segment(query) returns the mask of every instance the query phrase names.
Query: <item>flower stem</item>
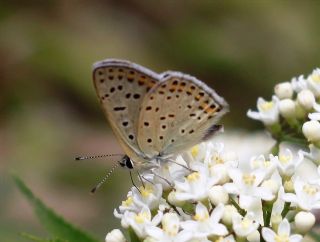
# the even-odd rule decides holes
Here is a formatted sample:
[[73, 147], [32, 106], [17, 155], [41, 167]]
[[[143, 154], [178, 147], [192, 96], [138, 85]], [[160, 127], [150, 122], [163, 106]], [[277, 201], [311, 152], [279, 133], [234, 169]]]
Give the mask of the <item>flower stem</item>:
[[240, 214], [240, 215], [245, 216], [247, 212], [245, 211], [247, 210], [242, 209], [233, 198], [230, 197], [229, 200], [232, 205], [237, 209]]

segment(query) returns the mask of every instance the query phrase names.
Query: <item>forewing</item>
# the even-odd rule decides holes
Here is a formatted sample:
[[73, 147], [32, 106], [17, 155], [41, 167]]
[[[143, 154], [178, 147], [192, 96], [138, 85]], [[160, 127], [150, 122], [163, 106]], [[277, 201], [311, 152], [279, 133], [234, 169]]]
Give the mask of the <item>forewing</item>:
[[93, 78], [95, 89], [105, 114], [110, 124], [122, 147], [128, 156], [135, 161], [140, 158], [143, 158], [143, 154], [139, 148], [137, 141], [137, 137], [139, 117], [139, 110], [143, 99], [146, 94], [159, 80], [160, 76], [157, 74], [141, 66], [125, 61], [110, 59], [109, 59], [95, 63], [93, 67]]
[[139, 119], [138, 142], [140, 149], [148, 156], [155, 156], [160, 155], [165, 156], [174, 154], [184, 150], [210, 137], [219, 128], [216, 124], [220, 117], [227, 112], [228, 106], [222, 97], [202, 82], [191, 76], [176, 72], [167, 72], [162, 75], [162, 80], [145, 95], [142, 105]]

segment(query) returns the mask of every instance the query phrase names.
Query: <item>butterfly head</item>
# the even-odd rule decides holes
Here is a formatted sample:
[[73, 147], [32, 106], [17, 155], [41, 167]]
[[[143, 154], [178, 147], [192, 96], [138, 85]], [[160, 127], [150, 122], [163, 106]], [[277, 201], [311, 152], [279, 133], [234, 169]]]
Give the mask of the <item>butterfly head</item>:
[[119, 163], [121, 167], [125, 167], [129, 169], [133, 169], [134, 167], [133, 161], [126, 155], [119, 161]]

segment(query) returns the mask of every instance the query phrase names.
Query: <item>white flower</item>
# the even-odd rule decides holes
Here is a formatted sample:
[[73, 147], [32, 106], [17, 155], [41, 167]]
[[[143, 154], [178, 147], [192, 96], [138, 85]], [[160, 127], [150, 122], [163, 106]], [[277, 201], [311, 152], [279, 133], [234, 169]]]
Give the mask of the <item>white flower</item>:
[[144, 187], [142, 186], [138, 189], [141, 191], [139, 191], [135, 188], [132, 189], [132, 193], [133, 201], [136, 204], [141, 207], [146, 206], [148, 206], [151, 210], [157, 207], [158, 207], [159, 204], [161, 200], [162, 192], [162, 186], [161, 184], [157, 184], [153, 185], [149, 183], [146, 183]]
[[232, 205], [226, 205], [224, 211], [222, 218], [222, 222], [226, 225], [229, 226], [232, 224], [232, 218], [236, 215], [234, 214], [238, 214], [238, 212], [236, 208]]
[[319, 165], [320, 163], [320, 149], [314, 145], [312, 144], [309, 145], [309, 151], [310, 149], [309, 153], [305, 152], [303, 154], [308, 158], [314, 162], [314, 163]]
[[302, 130], [304, 135], [308, 140], [310, 142], [315, 142], [320, 141], [320, 125], [319, 121], [314, 120], [310, 120], [310, 121], [305, 122], [302, 127]]
[[175, 160], [174, 162], [166, 162], [156, 169], [152, 170], [154, 174], [151, 174], [153, 182], [158, 185], [158, 183], [162, 185], [163, 190], [167, 190], [172, 188], [174, 181], [178, 180], [182, 180], [185, 175], [189, 173], [188, 169], [185, 168], [186, 163], [181, 156], [180, 154]]
[[302, 236], [297, 234], [291, 235], [290, 234], [290, 225], [287, 219], [284, 219], [280, 224], [278, 230], [276, 234], [272, 229], [264, 227], [262, 230], [262, 235], [265, 241], [268, 242], [278, 242], [282, 241], [289, 242], [298, 242], [302, 240]]
[[306, 89], [299, 92], [297, 98], [298, 103], [306, 110], [311, 110], [313, 107], [315, 103], [315, 97], [313, 93], [309, 90]]
[[255, 197], [260, 198], [264, 200], [272, 200], [274, 196], [270, 190], [266, 188], [258, 186], [262, 183], [262, 182], [266, 175], [266, 171], [260, 169], [247, 173], [242, 172], [241, 170], [236, 168], [233, 168], [229, 170], [229, 175], [233, 182], [234, 183], [228, 183], [224, 185], [224, 187], [229, 193], [236, 194], [240, 195], [240, 199], [245, 196]]
[[115, 229], [113, 230], [106, 235], [105, 242], [125, 242], [127, 241], [122, 232], [118, 229]]
[[146, 227], [146, 232], [149, 237], [144, 241], [165, 242], [183, 242], [187, 241], [192, 238], [192, 233], [188, 231], [184, 230], [183, 230], [179, 232], [180, 228], [180, 221], [178, 215], [175, 213], [167, 213], [163, 216], [162, 221], [162, 229], [158, 227], [154, 226], [150, 226], [150, 225]]
[[293, 94], [293, 90], [292, 85], [290, 82], [284, 82], [276, 85], [274, 89], [275, 93], [279, 99], [289, 99], [291, 98]]
[[147, 226], [157, 226], [160, 222], [162, 218], [162, 212], [158, 212], [158, 214], [152, 218], [152, 216], [149, 208], [147, 207], [143, 207], [141, 211], [138, 213], [126, 211], [122, 219], [123, 220], [125, 221], [121, 223], [131, 227], [139, 238], [144, 238], [148, 235], [147, 234], [145, 230]]
[[224, 205], [220, 204], [212, 211], [210, 216], [208, 209], [200, 202], [196, 205], [195, 214], [193, 218], [195, 220], [184, 221], [186, 222], [181, 222], [181, 227], [186, 230], [194, 233], [199, 235], [199, 236], [203, 235], [204, 236], [214, 236], [212, 235], [223, 236], [229, 233], [228, 232], [225, 226], [219, 222], [222, 217], [224, 210]]
[[295, 92], [299, 93], [299, 92], [308, 88], [307, 85], [307, 83], [303, 75], [300, 75], [297, 79], [297, 77], [292, 78], [291, 81], [292, 86]]
[[259, 234], [258, 230], [256, 230], [247, 236], [247, 240], [250, 242], [260, 242], [260, 232]]
[[127, 199], [124, 201], [122, 201], [122, 203], [119, 207], [119, 212], [117, 212], [116, 208], [114, 211], [114, 215], [118, 218], [122, 218], [123, 214], [127, 211], [138, 212], [142, 208], [135, 203], [134, 202], [132, 194], [132, 190], [130, 191], [129, 191], [127, 195]]
[[279, 156], [272, 156], [271, 154], [271, 160], [277, 164], [279, 172], [282, 176], [287, 176], [289, 177], [293, 175], [295, 171], [296, 168], [300, 165], [304, 158], [303, 153], [304, 152], [299, 151], [297, 156], [294, 156], [291, 150], [287, 148], [288, 149], [280, 149]]
[[176, 188], [175, 197], [176, 199], [182, 201], [192, 200], [193, 201], [200, 201], [208, 197], [208, 195], [209, 189], [219, 181], [219, 176], [213, 177], [209, 177], [209, 172], [206, 166], [202, 163], [198, 163], [197, 166], [194, 166], [191, 168], [197, 171], [193, 172], [187, 176], [183, 182], [176, 181], [175, 184], [175, 190]]
[[226, 237], [219, 237], [219, 238], [214, 241], [216, 242], [235, 242], [234, 236], [232, 235], [230, 235]]
[[254, 222], [254, 217], [253, 213], [248, 212], [243, 218], [240, 214], [236, 214], [233, 218], [232, 220], [233, 222], [233, 229], [237, 236], [242, 237], [246, 237], [258, 229], [259, 225], [259, 223], [255, 221]]
[[210, 188], [208, 195], [210, 200], [212, 204], [216, 206], [221, 203], [223, 204], [227, 204], [229, 200], [229, 196], [225, 189], [224, 190], [223, 186], [212, 186], [214, 187]]
[[284, 188], [281, 186], [279, 189], [277, 199], [273, 204], [272, 208], [271, 219], [271, 224], [274, 229], [277, 228], [278, 228], [278, 226], [282, 220], [282, 216], [281, 214], [284, 208], [284, 206], [285, 202], [282, 197], [284, 193]]
[[319, 97], [320, 95], [320, 70], [319, 68], [315, 68], [317, 69], [313, 70], [312, 74], [308, 76], [307, 81], [308, 88], [313, 92], [316, 97]]
[[291, 99], [282, 99], [284, 100], [280, 100], [279, 105], [279, 109], [280, 113], [284, 118], [288, 119], [295, 118], [296, 116], [296, 106], [295, 102]]
[[261, 169], [265, 171], [266, 173], [266, 178], [270, 177], [273, 172], [276, 168], [276, 164], [277, 165], [272, 158], [272, 155], [268, 156], [270, 157], [269, 160], [266, 160], [264, 155], [258, 155], [260, 156], [255, 156], [250, 159], [250, 166], [252, 170]]
[[307, 212], [302, 211], [297, 214], [296, 215], [294, 220], [295, 222], [296, 228], [299, 233], [305, 234], [310, 231], [313, 226], [314, 226], [316, 219], [314, 215], [312, 213], [308, 212]]
[[315, 209], [320, 208], [320, 190], [318, 185], [311, 184], [304, 181], [303, 181], [298, 177], [294, 182], [294, 188], [295, 194], [293, 193], [287, 193], [283, 195], [283, 199], [288, 202], [291, 202], [299, 206], [301, 209], [309, 211], [312, 209]]
[[268, 126], [277, 123], [279, 119], [279, 115], [278, 104], [279, 100], [276, 96], [272, 96], [272, 101], [266, 101], [262, 98], [258, 98], [257, 105], [258, 112], [249, 110], [247, 113], [247, 116], [253, 119], [259, 120], [263, 122], [264, 124]]

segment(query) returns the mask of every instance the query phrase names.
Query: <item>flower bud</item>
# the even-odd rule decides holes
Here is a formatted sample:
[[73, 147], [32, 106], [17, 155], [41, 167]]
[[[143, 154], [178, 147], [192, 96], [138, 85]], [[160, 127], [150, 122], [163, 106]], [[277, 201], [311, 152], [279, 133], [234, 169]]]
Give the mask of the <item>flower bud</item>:
[[305, 89], [298, 93], [297, 100], [299, 104], [300, 105], [306, 110], [310, 110], [312, 109], [315, 102], [315, 97], [313, 93], [309, 90]]
[[310, 142], [316, 142], [320, 140], [320, 123], [318, 121], [314, 120], [311, 120], [304, 123], [302, 129], [304, 135], [308, 140]]
[[296, 229], [299, 233], [304, 234], [305, 234], [310, 231], [313, 226], [314, 226], [315, 222], [315, 217], [312, 213], [308, 212], [300, 211], [295, 217], [294, 222], [295, 220]]
[[186, 202], [178, 200], [176, 197], [176, 193], [175, 191], [171, 191], [168, 196], [168, 198], [167, 198], [169, 203], [176, 206], [181, 206], [179, 207], [184, 206], [182, 205]]
[[296, 115], [296, 106], [294, 101], [290, 99], [284, 99], [279, 102], [279, 110], [281, 115], [285, 118], [294, 118]]
[[250, 242], [260, 242], [260, 233], [256, 230], [247, 236], [247, 240]]
[[291, 98], [293, 94], [293, 89], [291, 83], [287, 82], [283, 82], [276, 85], [274, 89], [275, 93], [279, 99]]
[[228, 194], [222, 186], [214, 186], [209, 190], [209, 194], [208, 195], [211, 202], [213, 204], [216, 206], [220, 203], [225, 204], [228, 202], [229, 198]]
[[277, 194], [279, 190], [279, 184], [273, 179], [268, 179], [270, 180], [265, 180], [262, 184], [261, 186], [265, 188], [266, 188], [271, 191], [273, 195]]
[[232, 219], [234, 215], [238, 213], [236, 208], [232, 205], [226, 205], [224, 211], [222, 218], [222, 222], [227, 226], [231, 226], [232, 224]]
[[115, 229], [113, 230], [106, 235], [105, 242], [125, 242], [127, 241], [124, 236], [122, 232], [118, 229]]

